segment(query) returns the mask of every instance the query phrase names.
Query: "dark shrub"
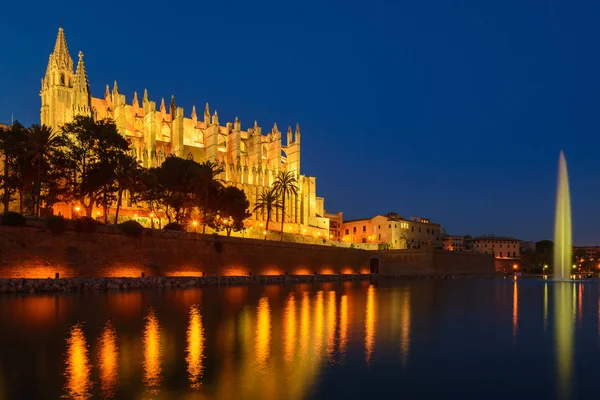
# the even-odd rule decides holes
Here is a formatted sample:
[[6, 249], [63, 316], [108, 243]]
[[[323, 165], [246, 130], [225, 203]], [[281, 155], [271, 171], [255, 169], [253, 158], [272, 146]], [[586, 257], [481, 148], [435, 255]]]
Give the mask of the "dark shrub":
[[49, 231], [54, 235], [59, 235], [63, 234], [66, 230], [67, 223], [63, 216], [50, 216], [46, 218], [46, 226]]
[[136, 221], [131, 220], [118, 224], [119, 228], [121, 232], [125, 234], [127, 236], [135, 237], [139, 237], [143, 234], [144, 228], [141, 224]]
[[90, 217], [84, 216], [79, 218], [75, 221], [75, 227], [77, 232], [84, 233], [94, 233], [99, 222]]
[[26, 222], [25, 217], [22, 215], [16, 212], [8, 212], [3, 215], [2, 221], [2, 225], [9, 226], [17, 227], [18, 226], [25, 226]]
[[184, 231], [184, 229], [180, 224], [173, 222], [171, 222], [164, 226], [163, 230], [180, 231]]

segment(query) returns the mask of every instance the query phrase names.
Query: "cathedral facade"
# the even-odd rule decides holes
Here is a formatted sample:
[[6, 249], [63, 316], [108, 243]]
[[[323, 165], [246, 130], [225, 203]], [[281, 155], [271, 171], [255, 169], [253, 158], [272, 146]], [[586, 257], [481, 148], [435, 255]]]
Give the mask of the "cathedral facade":
[[[251, 204], [251, 211], [260, 193], [271, 185], [279, 171], [291, 171], [298, 179], [298, 195], [286, 201], [285, 232], [329, 236], [329, 221], [324, 212], [324, 199], [316, 196], [316, 178], [300, 174], [300, 150], [301, 136], [299, 126], [287, 129], [285, 146], [282, 141], [282, 134], [275, 123], [271, 130], [264, 135], [256, 120], [251, 128], [243, 129], [239, 119], [220, 125], [217, 110], [211, 111], [207, 102], [200, 115], [194, 105], [186, 117], [183, 107], [177, 106], [173, 96], [166, 105], [163, 97], [159, 105], [149, 97], [146, 89], [140, 98], [134, 91], [131, 103], [127, 103], [126, 95], [120, 93], [116, 80], [111, 90], [107, 84], [103, 99], [92, 97], [83, 58], [83, 52], [79, 51], [76, 69], [69, 53], [64, 32], [61, 26], [58, 32], [54, 50], [50, 55], [40, 94], [41, 98], [41, 122], [57, 131], [66, 123], [70, 122], [78, 115], [91, 115], [97, 120], [110, 118], [115, 121], [119, 132], [130, 142], [131, 152], [143, 167], [157, 167], [170, 154], [202, 162], [208, 160], [220, 165], [224, 171], [220, 177], [226, 184], [236, 186], [244, 191]], [[254, 212], [247, 225], [262, 226], [263, 216]], [[274, 218], [273, 228], [280, 229], [281, 215], [280, 211]]]

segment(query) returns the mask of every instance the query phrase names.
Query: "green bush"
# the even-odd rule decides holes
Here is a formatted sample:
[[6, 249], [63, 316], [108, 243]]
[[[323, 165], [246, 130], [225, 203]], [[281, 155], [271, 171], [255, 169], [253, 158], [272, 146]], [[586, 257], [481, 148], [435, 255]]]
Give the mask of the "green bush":
[[94, 233], [99, 222], [90, 217], [85, 216], [78, 218], [75, 222], [75, 227], [77, 232], [82, 233]]
[[184, 229], [180, 224], [173, 222], [171, 222], [164, 226], [163, 230], [180, 231], [184, 231]]
[[139, 237], [143, 234], [144, 228], [141, 224], [136, 221], [132, 220], [130, 220], [119, 224], [118, 226], [122, 233], [123, 233], [127, 236], [135, 237]]
[[46, 218], [46, 226], [49, 231], [54, 235], [59, 235], [63, 234], [66, 230], [67, 223], [63, 216], [50, 216]]
[[22, 215], [16, 212], [8, 212], [3, 215], [2, 221], [2, 225], [9, 226], [17, 227], [18, 226], [25, 226], [26, 222], [25, 217]]

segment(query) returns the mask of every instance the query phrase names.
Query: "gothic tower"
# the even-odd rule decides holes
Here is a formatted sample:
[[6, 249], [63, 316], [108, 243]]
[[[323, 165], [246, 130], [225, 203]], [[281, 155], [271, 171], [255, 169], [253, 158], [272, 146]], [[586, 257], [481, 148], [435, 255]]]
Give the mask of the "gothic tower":
[[[62, 27], [60, 26], [53, 53], [50, 54], [45, 76], [42, 80], [42, 86], [40, 94], [42, 102], [41, 113], [41, 123], [50, 127], [54, 130], [58, 130], [64, 123], [71, 121], [73, 116], [74, 96], [73, 85], [74, 87], [75, 76], [73, 70], [73, 61], [69, 54], [65, 37]], [[80, 61], [83, 73], [85, 75], [81, 56]]]

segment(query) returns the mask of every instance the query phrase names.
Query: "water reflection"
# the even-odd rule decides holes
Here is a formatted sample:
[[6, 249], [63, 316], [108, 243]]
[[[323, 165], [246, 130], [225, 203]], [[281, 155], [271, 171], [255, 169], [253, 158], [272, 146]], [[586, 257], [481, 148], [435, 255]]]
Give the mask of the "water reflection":
[[149, 392], [158, 394], [161, 381], [161, 359], [160, 336], [160, 329], [158, 320], [153, 309], [150, 309], [146, 318], [145, 328], [143, 333], [144, 355], [144, 360], [143, 364], [144, 370], [144, 382]]
[[[346, 352], [346, 348], [348, 340], [348, 295], [342, 295], [340, 299], [340, 313], [339, 336], [339, 347], [340, 359], [344, 358]], [[599, 313], [600, 316], [600, 310]], [[600, 333], [600, 327], [599, 330]]]
[[91, 397], [91, 392], [92, 384], [90, 380], [90, 373], [91, 369], [88, 354], [87, 342], [82, 328], [82, 324], [79, 323], [72, 326], [67, 341], [66, 366], [66, 380], [65, 391], [68, 398], [82, 399]]
[[328, 295], [327, 328], [327, 347], [326, 351], [329, 362], [334, 362], [335, 338], [336, 330], [335, 332], [336, 324], [336, 295], [335, 291], [329, 291]]
[[544, 283], [544, 287], [543, 314], [543, 321], [544, 331], [548, 330], [547, 329], [548, 321], [548, 283], [546, 282]]
[[366, 307], [365, 314], [365, 360], [367, 364], [370, 364], [375, 340], [375, 326], [376, 322], [375, 311], [375, 289], [373, 285], [370, 285], [367, 291]]
[[204, 346], [204, 333], [200, 311], [197, 305], [190, 306], [189, 323], [187, 331], [187, 342], [186, 359], [189, 382], [192, 388], [197, 388], [201, 385], [201, 381], [203, 372]]
[[564, 399], [569, 399], [572, 393], [573, 359], [573, 332], [575, 320], [576, 305], [575, 300], [575, 291], [571, 282], [555, 282], [555, 297], [554, 301], [555, 315], [556, 355], [557, 371], [558, 377], [557, 381], [559, 398]]
[[262, 297], [259, 301], [257, 312], [256, 335], [255, 353], [257, 365], [258, 368], [264, 370], [266, 368], [269, 356], [271, 335], [271, 318], [269, 304], [267, 297]]
[[285, 315], [286, 322], [285, 325], [286, 332], [285, 333], [285, 360], [288, 365], [292, 362], [295, 350], [296, 338], [296, 309], [295, 298], [294, 293], [290, 293], [286, 304]]
[[518, 326], [518, 317], [519, 319], [518, 312], [519, 305], [518, 296], [518, 285], [517, 280], [515, 275], [515, 277], [513, 287], [513, 308], [512, 323], [513, 329], [512, 333], [513, 337], [513, 343], [514, 341], [515, 343]]
[[401, 357], [404, 367], [406, 365], [408, 358], [410, 348], [411, 336], [411, 297], [410, 288], [402, 292], [403, 296], [402, 302], [401, 319], [401, 345], [400, 349], [401, 353]]
[[99, 338], [99, 364], [98, 364], [101, 387], [103, 398], [110, 398], [114, 397], [116, 388], [118, 383], [118, 351], [116, 331], [112, 322], [110, 320], [106, 322]]

